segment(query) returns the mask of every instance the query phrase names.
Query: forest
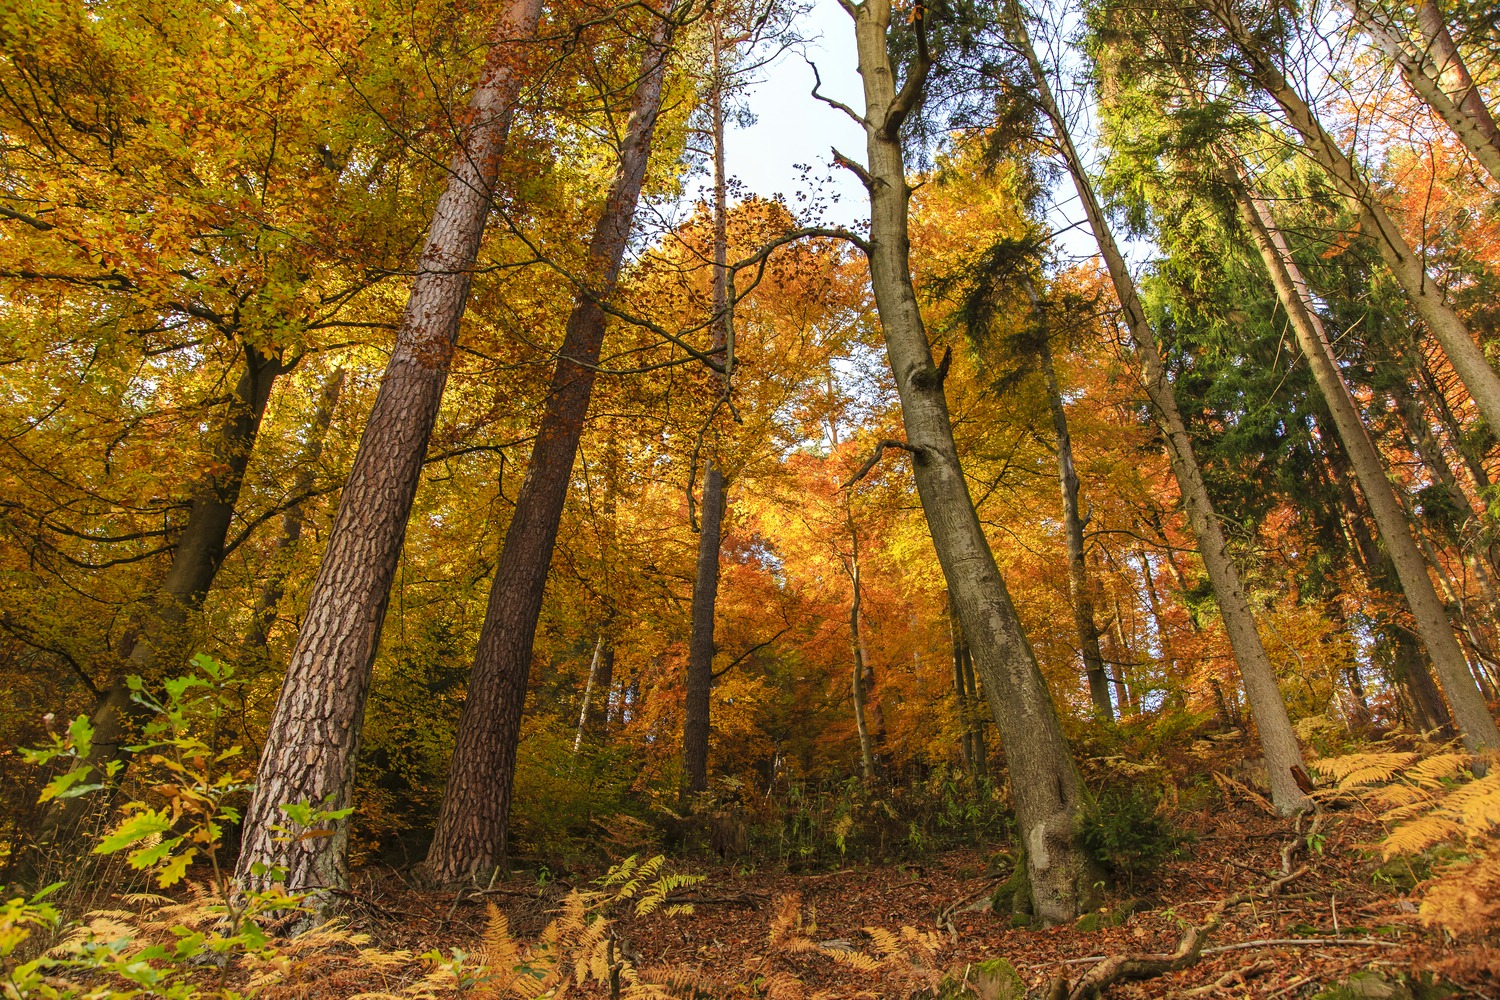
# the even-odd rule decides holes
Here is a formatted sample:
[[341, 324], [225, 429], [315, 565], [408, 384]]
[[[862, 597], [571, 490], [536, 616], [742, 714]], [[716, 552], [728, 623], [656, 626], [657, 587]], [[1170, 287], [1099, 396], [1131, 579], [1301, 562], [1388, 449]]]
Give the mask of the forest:
[[[1485, 0], [573, 0], [0, 0], [0, 997], [21, 998], [683, 998], [1500, 998], [1500, 125], [1500, 18]], [[734, 136], [752, 127], [772, 160], [812, 133], [823, 159], [780, 194], [746, 180]], [[767, 97], [766, 81], [791, 82], [847, 130], [822, 141], [823, 119]], [[829, 57], [815, 26], [832, 25], [858, 70]]]

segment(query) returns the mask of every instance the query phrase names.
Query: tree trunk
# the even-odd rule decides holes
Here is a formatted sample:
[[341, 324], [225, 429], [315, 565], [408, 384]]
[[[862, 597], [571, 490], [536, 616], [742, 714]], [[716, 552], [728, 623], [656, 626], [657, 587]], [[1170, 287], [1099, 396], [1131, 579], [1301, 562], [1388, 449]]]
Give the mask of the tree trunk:
[[1237, 163], [1231, 161], [1226, 167], [1241, 214], [1257, 246], [1335, 424], [1374, 519], [1385, 551], [1390, 555], [1421, 638], [1436, 669], [1466, 748], [1475, 753], [1500, 745], [1500, 735], [1459, 646], [1400, 503], [1386, 476], [1384, 465], [1347, 388], [1307, 286], [1267, 206], [1249, 186]]
[[1020, 837], [1024, 845], [1037, 916], [1049, 924], [1073, 919], [1093, 892], [1089, 861], [1076, 841], [1075, 829], [1084, 804], [1084, 788], [1058, 720], [1057, 711], [1021, 626], [974, 506], [955, 447], [941, 373], [935, 366], [912, 283], [909, 258], [908, 210], [911, 190], [907, 180], [899, 128], [919, 98], [929, 63], [925, 49], [925, 8], [914, 8], [916, 27], [924, 42], [898, 93], [887, 40], [891, 0], [867, 0], [857, 6], [845, 5], [853, 18], [865, 99], [868, 166], [865, 172], [871, 205], [869, 260], [876, 305], [900, 399], [917, 487], [934, 546], [955, 602], [1006, 751]]
[[[588, 676], [583, 694], [573, 749], [575, 756], [581, 749], [591, 717], [591, 701], [597, 684], [599, 683], [605, 645], [605, 638], [602, 632], [598, 638], [591, 660]], [[607, 686], [604, 695], [607, 701]]]
[[1090, 696], [1095, 712], [1105, 720], [1114, 720], [1107, 676], [1100, 647], [1092, 591], [1086, 568], [1083, 530], [1084, 522], [1079, 510], [1079, 490], [1065, 408], [1054, 366], [1049, 343], [1044, 331], [1040, 341], [1040, 355], [1047, 386], [1055, 433], [1059, 483], [1062, 495], [1071, 602]]
[[[707, 790], [709, 736], [711, 731], [712, 660], [716, 651], [714, 635], [722, 539], [722, 523], [726, 507], [725, 482], [721, 469], [710, 453], [705, 464], [701, 522], [690, 619], [691, 623], [684, 709], [683, 752], [688, 794]], [[712, 306], [712, 350], [724, 351], [732, 315], [728, 294], [727, 237], [727, 185], [725, 161], [724, 77], [722, 63], [722, 41], [718, 16], [713, 21], [710, 109], [712, 120], [714, 172]], [[729, 372], [721, 377], [721, 390], [727, 393]]]
[[[244, 641], [247, 649], [263, 657], [268, 641], [270, 627], [275, 621], [277, 608], [285, 592], [285, 585], [291, 566], [291, 558], [300, 540], [306, 517], [304, 502], [299, 499], [282, 517], [282, 533], [272, 553], [270, 573], [254, 608]], [[339, 366], [325, 380], [299, 456], [292, 486], [292, 497], [302, 497], [312, 489], [329, 427], [345, 380], [345, 370]]]
[[[201, 608], [222, 562], [231, 522], [264, 412], [276, 378], [290, 367], [247, 346], [242, 349], [244, 364], [225, 418], [213, 434], [211, 456], [217, 468], [196, 488], [187, 521], [173, 547], [170, 566], [162, 582], [146, 600], [128, 633], [126, 653], [102, 690], [90, 719], [94, 734], [88, 762], [95, 770], [94, 780], [99, 780], [109, 763], [129, 761], [128, 746], [149, 716], [132, 698], [126, 678], [138, 674], [154, 685], [160, 674], [183, 668], [197, 638], [191, 626], [192, 615]], [[88, 796], [52, 800], [42, 817], [33, 843], [39, 850], [71, 840], [92, 805]]]
[[1144, 385], [1163, 435], [1165, 446], [1239, 669], [1260, 734], [1274, 806], [1287, 816], [1303, 808], [1308, 801], [1294, 779], [1294, 769], [1302, 766], [1300, 750], [1276, 682], [1275, 671], [1259, 637], [1238, 572], [1232, 560], [1200, 470], [1185, 421], [1181, 415], [1157, 345], [1136, 291], [1134, 281], [1115, 241], [1050, 88], [1045, 72], [1033, 49], [1020, 11], [1012, 6], [1016, 35], [1034, 75], [1038, 92], [1117, 293], [1129, 335], [1134, 342], [1144, 375]]
[[528, 48], [539, 18], [541, 0], [509, 0], [491, 36], [489, 54], [469, 104], [460, 146], [450, 162], [448, 181], [436, 207], [392, 353], [351, 469], [270, 726], [245, 824], [237, 877], [259, 887], [270, 883], [251, 869], [285, 868], [286, 889], [347, 888], [347, 820], [333, 821], [329, 836], [283, 837], [271, 828], [282, 823], [281, 805], [303, 802], [348, 808], [369, 680], [427, 444], [437, 416], [522, 79]]
[[1500, 130], [1473, 81], [1447, 27], [1443, 14], [1433, 0], [1424, 0], [1417, 10], [1418, 27], [1424, 37], [1422, 48], [1414, 48], [1401, 28], [1380, 5], [1380, 1], [1350, 0], [1355, 17], [1399, 70], [1410, 87], [1444, 122], [1493, 179], [1500, 180]]
[[1377, 199], [1366, 178], [1344, 153], [1337, 141], [1324, 130], [1310, 107], [1247, 29], [1226, 0], [1215, 0], [1207, 5], [1248, 59], [1254, 79], [1282, 108], [1290, 125], [1302, 136], [1308, 152], [1325, 169], [1361, 220], [1361, 228], [1371, 236], [1386, 264], [1434, 336], [1492, 431], [1500, 431], [1500, 379], [1458, 315], [1444, 300], [1442, 290], [1427, 274], [1420, 256], [1415, 253]]
[[867, 785], [873, 784], [878, 775], [871, 734], [866, 718], [866, 656], [860, 620], [862, 594], [857, 530], [855, 526], [846, 493], [846, 519], [851, 541], [851, 557], [846, 567], [851, 583], [852, 597], [849, 616], [851, 645], [853, 656], [852, 691], [856, 724], [860, 747], [863, 777]]
[[614, 292], [648, 163], [680, 0], [652, 29], [633, 99], [632, 111], [608, 197], [590, 242], [588, 274], [595, 284], [580, 291], [570, 317], [528, 469], [506, 536], [493, 582], [433, 840], [425, 864], [426, 875], [437, 882], [453, 882], [496, 867], [503, 862], [515, 763], [535, 633], [554, 547], [590, 399], [605, 330], [605, 315], [600, 303]]
[[966, 767], [973, 777], [977, 778], [976, 757], [972, 735], [969, 689], [966, 679], [966, 663], [969, 653], [955, 605], [950, 591], [948, 598], [949, 618], [954, 680], [955, 705], [960, 724], [960, 748]]

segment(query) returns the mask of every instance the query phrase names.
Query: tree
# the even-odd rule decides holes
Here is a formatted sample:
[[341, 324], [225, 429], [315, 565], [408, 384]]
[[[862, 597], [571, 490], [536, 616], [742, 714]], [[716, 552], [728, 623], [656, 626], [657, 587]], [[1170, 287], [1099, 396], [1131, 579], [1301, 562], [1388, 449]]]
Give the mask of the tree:
[[588, 249], [588, 269], [568, 322], [533, 451], [496, 569], [433, 841], [424, 864], [427, 876], [438, 882], [454, 881], [499, 866], [504, 858], [515, 763], [535, 634], [560, 521], [595, 380], [605, 329], [604, 307], [617, 282], [656, 131], [673, 38], [686, 1], [676, 0], [664, 12], [647, 11], [652, 22], [616, 170]]
[[1146, 390], [1212, 587], [1260, 734], [1276, 809], [1287, 816], [1304, 807], [1306, 799], [1293, 774], [1301, 769], [1301, 753], [1271, 663], [1257, 631], [1238, 570], [1230, 556], [1167, 371], [1126, 262], [1117, 245], [1042, 66], [1032, 46], [1022, 10], [1013, 2], [1009, 9], [1014, 38], [1032, 72], [1036, 92], [1104, 260], [1121, 307], [1123, 320], [1141, 365]]
[[889, 0], [842, 1], [854, 23], [866, 108], [862, 117], [847, 109], [867, 135], [867, 162], [863, 167], [839, 156], [866, 183], [871, 209], [868, 254], [877, 310], [901, 400], [906, 442], [928, 526], [1005, 748], [1036, 914], [1047, 923], [1070, 920], [1086, 905], [1091, 883], [1088, 862], [1073, 833], [1084, 804], [1084, 791], [1050, 696], [979, 521], [954, 444], [943, 385], [946, 368], [934, 362], [911, 280], [908, 227], [909, 196], [901, 127], [921, 99], [932, 61], [927, 46], [927, 8], [914, 11], [917, 48], [898, 90], [889, 41], [892, 9]]
[[391, 357], [360, 443], [273, 716], [257, 773], [255, 795], [248, 810], [237, 874], [246, 883], [264, 884], [271, 868], [285, 868], [288, 889], [346, 888], [348, 822], [335, 819], [330, 836], [280, 838], [281, 806], [302, 803], [344, 811], [350, 801], [369, 678], [412, 503], [455, 346], [524, 71], [528, 46], [540, 16], [540, 0], [510, 0], [496, 20], [488, 57], [470, 99], [446, 184], [431, 221]]

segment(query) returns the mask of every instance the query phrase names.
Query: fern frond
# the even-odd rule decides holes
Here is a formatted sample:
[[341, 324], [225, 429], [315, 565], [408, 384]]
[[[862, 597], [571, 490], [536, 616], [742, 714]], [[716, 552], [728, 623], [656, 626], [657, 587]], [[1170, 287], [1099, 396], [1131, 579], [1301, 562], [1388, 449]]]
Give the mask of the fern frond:
[[1471, 764], [1473, 759], [1470, 754], [1461, 752], [1450, 752], [1435, 754], [1423, 759], [1406, 770], [1402, 777], [1424, 787], [1441, 787], [1445, 781], [1461, 776]]
[[877, 953], [883, 956], [897, 955], [902, 949], [901, 941], [896, 934], [884, 928], [876, 926], [868, 926], [863, 929], [871, 938]]

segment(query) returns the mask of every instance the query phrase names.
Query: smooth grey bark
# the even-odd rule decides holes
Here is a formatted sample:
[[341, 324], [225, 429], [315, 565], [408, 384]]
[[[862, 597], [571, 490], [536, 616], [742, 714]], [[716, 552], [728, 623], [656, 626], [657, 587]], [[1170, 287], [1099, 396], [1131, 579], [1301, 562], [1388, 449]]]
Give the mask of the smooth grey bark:
[[1465, 746], [1474, 754], [1500, 745], [1500, 735], [1452, 629], [1402, 507], [1387, 477], [1383, 463], [1340, 372], [1311, 293], [1266, 203], [1251, 187], [1236, 161], [1227, 155], [1225, 166], [1240, 212], [1260, 254], [1329, 410], [1379, 532], [1381, 544], [1391, 558], [1422, 641], [1437, 672]]
[[[573, 748], [573, 754], [580, 753], [591, 718], [591, 704], [596, 686], [600, 684], [606, 639], [602, 631], [598, 638], [591, 658], [590, 667], [582, 699]], [[608, 687], [606, 683], [601, 690], [607, 703]]]
[[[711, 454], [705, 464], [701, 520], [690, 617], [691, 624], [685, 690], [683, 749], [687, 793], [692, 794], [707, 790], [713, 660], [716, 649], [714, 634], [719, 580], [723, 520], [726, 508], [725, 477]], [[712, 347], [715, 352], [724, 351], [732, 318], [728, 289], [727, 230], [727, 184], [725, 160], [725, 86], [719, 18], [714, 17], [713, 28], [710, 102], [714, 168], [713, 203]], [[728, 393], [730, 371], [720, 377], [722, 392]]]
[[1095, 616], [1093, 593], [1087, 571], [1083, 530], [1086, 523], [1079, 510], [1079, 488], [1066, 413], [1048, 339], [1044, 330], [1039, 342], [1040, 359], [1046, 383], [1054, 428], [1059, 482], [1063, 505], [1063, 518], [1069, 573], [1070, 598], [1091, 700], [1096, 713], [1105, 720], [1113, 721], [1114, 714]]
[[[272, 552], [270, 572], [254, 607], [244, 641], [246, 647], [263, 655], [291, 567], [291, 557], [299, 543], [306, 519], [304, 502], [297, 501], [284, 513], [282, 520], [282, 531]], [[345, 381], [345, 370], [338, 366], [324, 381], [298, 459], [290, 494], [295, 498], [306, 496], [312, 489], [317, 477], [317, 464], [323, 452], [327, 433]]]
[[1427, 273], [1422, 258], [1412, 248], [1378, 200], [1368, 180], [1331, 135], [1323, 129], [1315, 113], [1276, 64], [1271, 54], [1259, 45], [1227, 0], [1212, 0], [1206, 5], [1248, 60], [1253, 80], [1280, 105], [1290, 126], [1302, 137], [1307, 153], [1323, 167], [1359, 218], [1362, 229], [1372, 238], [1382, 258], [1443, 351], [1491, 430], [1500, 430], [1500, 380], [1461, 318], [1444, 299], [1443, 291]]
[[1377, 0], [1349, 0], [1356, 19], [1397, 68], [1413, 91], [1438, 115], [1493, 179], [1500, 180], [1500, 131], [1451, 36], [1442, 12], [1434, 0], [1425, 0], [1418, 6], [1417, 23], [1422, 36], [1421, 45], [1414, 44], [1405, 31]]
[[647, 168], [660, 111], [674, 34], [687, 0], [676, 0], [666, 12], [653, 12], [654, 24], [646, 40], [616, 169], [588, 247], [586, 280], [573, 305], [525, 477], [505, 537], [491, 589], [433, 839], [423, 866], [425, 876], [438, 883], [454, 882], [499, 867], [504, 861], [516, 761], [536, 632], [552, 558], [599, 365], [606, 326], [603, 304], [615, 291]]
[[1033, 49], [1022, 11], [1012, 2], [1010, 6], [1015, 39], [1032, 70], [1039, 98], [1083, 206], [1121, 306], [1123, 318], [1143, 371], [1145, 388], [1164, 439], [1165, 448], [1234, 654], [1259, 732], [1275, 808], [1288, 816], [1305, 807], [1308, 801], [1295, 780], [1294, 770], [1302, 767], [1301, 753], [1277, 684], [1274, 668], [1258, 633], [1237, 568], [1233, 562], [1197, 462], [1185, 420], [1181, 414], [1153, 332], [1147, 320], [1132, 277], [1112, 233], [1052, 91], [1045, 70]]
[[1056, 709], [1019, 620], [977, 514], [954, 443], [942, 376], [933, 358], [913, 286], [910, 267], [908, 217], [911, 188], [907, 181], [901, 137], [902, 124], [921, 98], [931, 63], [925, 45], [925, 7], [913, 9], [920, 47], [898, 89], [887, 38], [892, 10], [891, 0], [842, 1], [853, 21], [866, 109], [859, 119], [867, 137], [867, 164], [861, 167], [840, 154], [838, 160], [863, 178], [870, 197], [869, 265], [878, 316], [884, 333], [888, 360], [896, 382], [917, 488], [936, 552], [952, 595], [1007, 756], [1018, 828], [1025, 850], [1036, 915], [1047, 924], [1071, 920], [1090, 900], [1094, 875], [1074, 832], [1085, 803], [1084, 787], [1060, 725]]
[[[391, 357], [359, 445], [270, 724], [256, 779], [256, 790], [247, 811], [237, 876], [245, 885], [271, 885], [264, 872], [283, 868], [288, 890], [347, 889], [347, 818], [319, 827], [329, 835], [285, 837], [271, 828], [283, 824], [282, 805], [304, 802], [338, 811], [349, 807], [369, 680], [424, 456], [439, 409], [524, 72], [527, 51], [539, 19], [541, 0], [510, 0], [499, 11], [485, 63], [462, 122], [459, 147], [449, 164], [448, 180], [436, 206]], [[326, 894], [318, 893], [317, 906], [327, 905]]]

